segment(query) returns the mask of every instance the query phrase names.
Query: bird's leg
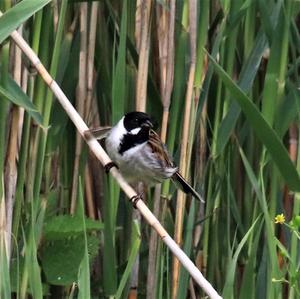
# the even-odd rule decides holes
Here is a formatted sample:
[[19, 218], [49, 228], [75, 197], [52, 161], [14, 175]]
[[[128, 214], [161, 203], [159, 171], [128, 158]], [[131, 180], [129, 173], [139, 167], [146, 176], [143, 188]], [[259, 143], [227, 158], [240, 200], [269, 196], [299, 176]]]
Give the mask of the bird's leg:
[[143, 200], [142, 194], [137, 194], [130, 198], [130, 200], [132, 203], [134, 208], [137, 209], [137, 203], [139, 200]]

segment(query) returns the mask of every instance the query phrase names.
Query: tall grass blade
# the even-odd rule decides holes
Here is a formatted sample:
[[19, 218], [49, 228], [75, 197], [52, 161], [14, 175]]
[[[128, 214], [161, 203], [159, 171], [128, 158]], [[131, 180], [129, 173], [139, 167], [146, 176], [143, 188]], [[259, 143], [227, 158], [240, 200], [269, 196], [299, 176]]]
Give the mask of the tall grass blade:
[[[6, 299], [10, 299], [11, 297], [11, 287], [9, 267], [9, 260], [7, 254], [6, 238], [6, 234], [3, 226], [0, 230], [0, 282], [0, 298]], [[3, 203], [1, 203], [1, 198], [0, 200], [0, 206], [4, 207]], [[4, 211], [0, 211], [1, 214]], [[0, 218], [2, 218], [1, 215]], [[2, 209], [1, 207], [0, 210]]]
[[81, 263], [79, 268], [78, 281], [78, 286], [79, 290], [78, 297], [80, 299], [89, 299], [90, 297], [90, 277], [89, 256], [88, 250], [87, 235], [85, 218], [84, 207], [83, 192], [81, 179], [79, 179], [79, 193], [78, 191], [79, 202], [78, 206], [77, 213], [81, 215], [82, 221], [83, 232], [84, 242], [84, 255]]
[[[265, 36], [261, 31], [256, 38], [255, 45], [241, 72], [238, 84], [241, 89], [247, 93], [250, 89], [253, 83], [253, 81], [257, 73], [262, 57], [267, 45], [267, 41]], [[230, 105], [227, 113], [221, 123], [218, 129], [218, 137], [216, 141], [216, 156], [220, 155], [223, 151], [225, 146], [226, 145], [235, 126], [239, 117], [241, 109], [239, 105], [234, 100]]]
[[272, 226], [272, 221], [268, 206], [266, 199], [263, 174], [263, 166], [261, 166], [259, 176], [259, 181], [256, 177], [250, 165], [248, 160], [243, 152], [241, 148], [239, 148], [241, 157], [245, 167], [247, 175], [257, 195], [261, 209], [263, 213], [266, 230], [267, 248], [268, 249], [269, 269], [267, 281], [268, 285], [266, 289], [268, 296], [273, 296], [276, 292], [278, 296], [279, 288], [272, 284], [271, 279], [280, 277], [279, 267], [276, 252], [276, 243], [274, 239], [274, 230]]
[[253, 233], [254, 228], [256, 227], [259, 222], [260, 217], [258, 217], [253, 223], [241, 241], [238, 245], [237, 248], [227, 269], [225, 285], [222, 293], [223, 297], [227, 299], [234, 298], [234, 293], [233, 289], [234, 283], [235, 271], [239, 255], [242, 249], [252, 233]]
[[8, 78], [7, 90], [5, 87], [4, 87], [0, 85], [0, 95], [15, 104], [19, 106], [24, 108], [27, 112], [35, 121], [38, 125], [42, 125], [43, 121], [43, 119], [41, 115], [30, 99], [22, 90], [14, 80], [10, 78]]
[[7, 257], [5, 253], [5, 248], [3, 251], [3, 246], [1, 246], [0, 251], [0, 260], [1, 266], [0, 285], [0, 297], [4, 299], [10, 299], [11, 297], [11, 291], [9, 275], [9, 269], [8, 264]]
[[10, 9], [6, 12], [0, 17], [0, 43], [10, 35], [13, 30], [14, 30], [22, 24], [35, 13], [41, 9], [52, 0], [41, 0], [37, 1], [27, 0], [23, 0]]
[[237, 85], [228, 75], [216, 61], [209, 55], [210, 60], [214, 66], [216, 72], [223, 81], [225, 85], [230, 91], [233, 98], [237, 101], [252, 127], [257, 135], [261, 141], [266, 147], [268, 151], [272, 157], [282, 176], [287, 183], [290, 189], [294, 191], [300, 191], [300, 179], [296, 169], [289, 157], [287, 150], [286, 150], [275, 131], [270, 127], [262, 115], [257, 108], [250, 99]]
[[132, 236], [133, 240], [132, 241], [131, 247], [130, 251], [131, 250], [126, 267], [123, 273], [116, 293], [115, 298], [118, 299], [122, 297], [123, 292], [132, 270], [140, 247], [141, 240], [140, 238], [139, 225], [137, 221], [134, 221], [132, 225], [133, 227], [134, 232]]
[[[238, 83], [239, 87], [246, 93], [249, 91], [257, 74], [264, 52], [266, 49], [268, 44], [268, 40], [265, 32], [261, 29], [258, 33], [255, 39], [254, 45], [250, 55], [245, 62], [242, 68]], [[216, 155], [219, 155], [224, 149], [236, 124], [240, 114], [241, 109], [239, 105], [234, 101], [233, 101], [229, 107], [228, 112], [222, 121], [219, 128], [218, 136], [222, 136], [217, 139], [217, 143], [216, 148], [217, 152]], [[280, 3], [277, 3], [273, 8], [271, 18], [273, 28], [276, 24], [276, 22], [280, 9]]]
[[[117, 212], [120, 190], [119, 186], [110, 178], [108, 179], [109, 193], [110, 196], [105, 197], [104, 220], [105, 218], [104, 233], [104, 237], [103, 270], [103, 276], [105, 293], [110, 296], [115, 294], [117, 290], [117, 280], [116, 263], [117, 265], [116, 256], [115, 233]], [[123, 1], [122, 15], [120, 29], [120, 38], [118, 46], [116, 66], [113, 69], [112, 88], [111, 92], [112, 104], [111, 108], [112, 114], [111, 122], [114, 124], [121, 118], [124, 113], [125, 106], [126, 84], [126, 45], [127, 23], [127, 1]]]
[[285, 73], [287, 68], [288, 46], [288, 40], [290, 24], [291, 20], [290, 15], [291, 14], [292, 2], [287, 2], [286, 5], [283, 5], [278, 18], [278, 22], [276, 27], [272, 36], [272, 41], [270, 49], [270, 55], [267, 67], [265, 78], [263, 94], [262, 105], [262, 113], [267, 121], [272, 127], [276, 110], [276, 109], [280, 100], [283, 95], [285, 83]]
[[263, 223], [261, 223], [261, 224], [256, 230], [253, 238], [250, 237], [248, 248], [249, 256], [245, 264], [243, 279], [241, 286], [239, 297], [241, 299], [255, 299], [255, 290], [257, 285], [256, 284], [255, 278], [256, 278], [253, 274], [256, 270], [256, 263], [260, 261], [258, 261], [259, 257], [257, 257], [257, 252], [259, 249], [259, 242], [261, 235], [261, 231], [263, 227]]
[[34, 231], [32, 228], [29, 233], [29, 239], [26, 247], [25, 256], [25, 270], [28, 276], [29, 286], [30, 291], [33, 297], [33, 298], [42, 299], [43, 297], [43, 291], [42, 286], [41, 273], [37, 257], [37, 245]]
[[124, 112], [125, 104], [124, 106], [125, 101], [126, 89], [126, 45], [127, 23], [127, 0], [123, 1], [122, 17], [120, 27], [120, 39], [118, 49], [118, 55], [115, 68], [115, 72], [113, 76], [112, 87], [112, 122], [115, 124], [122, 116]]
[[[185, 253], [190, 257], [192, 252], [193, 238], [194, 227], [195, 217], [196, 216], [195, 211], [196, 205], [195, 200], [192, 200], [188, 217], [184, 232], [185, 240], [184, 246], [183, 249]], [[188, 286], [190, 277], [188, 273], [185, 269], [181, 268], [180, 271], [179, 281], [178, 284], [179, 284], [178, 288], [177, 299], [184, 298], [186, 298], [187, 294]]]

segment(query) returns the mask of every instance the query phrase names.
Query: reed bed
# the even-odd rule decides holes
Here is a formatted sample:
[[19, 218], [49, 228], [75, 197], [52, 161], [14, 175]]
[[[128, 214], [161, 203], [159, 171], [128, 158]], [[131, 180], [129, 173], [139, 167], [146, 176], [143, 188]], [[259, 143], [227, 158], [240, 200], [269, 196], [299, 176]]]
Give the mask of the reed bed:
[[[0, 298], [203, 298], [207, 290], [198, 280], [194, 280], [173, 254], [181, 254], [171, 235], [217, 292], [224, 298], [272, 298], [295, 299], [300, 297], [300, 229], [299, 126], [299, 55], [300, 51], [299, 18], [300, 3], [296, 1], [205, 1], [146, 1], [76, 1], [24, 0], [17, 4], [10, 0], [0, 2], [0, 59]], [[160, 186], [144, 191], [145, 203], [139, 201], [137, 212], [126, 198], [137, 194], [113, 168], [107, 177], [102, 166], [111, 160], [94, 139], [87, 139], [91, 152], [81, 137], [87, 128], [114, 124], [129, 110], [147, 111], [157, 120], [160, 133], [181, 172], [206, 199], [203, 205], [184, 195], [167, 181]], [[40, 60], [29, 58], [16, 45], [21, 35]], [[139, 213], [152, 219], [160, 234], [166, 236], [163, 243]], [[217, 299], [217, 293], [207, 293]], [[75, 109], [66, 102], [68, 97]], [[193, 264], [186, 258], [184, 263]]]

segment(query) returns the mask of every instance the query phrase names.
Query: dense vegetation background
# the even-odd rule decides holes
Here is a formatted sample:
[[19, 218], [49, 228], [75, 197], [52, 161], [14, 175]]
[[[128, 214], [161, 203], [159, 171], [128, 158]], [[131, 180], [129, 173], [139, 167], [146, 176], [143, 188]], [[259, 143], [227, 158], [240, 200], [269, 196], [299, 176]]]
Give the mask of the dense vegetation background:
[[289, 0], [199, 0], [167, 1], [136, 0], [76, 1], [24, 0], [15, 6], [16, 1], [1, 0], [0, 7], [4, 15], [0, 20], [0, 298], [137, 298], [203, 298], [204, 294], [180, 266], [150, 228], [132, 207], [113, 180], [106, 176], [101, 165], [89, 151], [62, 108], [28, 60], [7, 36], [16, 27], [36, 53], [90, 127], [112, 125], [126, 112], [134, 110], [146, 111], [156, 118], [161, 136], [181, 171], [204, 197], [206, 201], [204, 205], [186, 197], [167, 182], [145, 193], [145, 200], [169, 232], [196, 264], [205, 276], [224, 298], [300, 298], [300, 194], [298, 139], [300, 102], [299, 80], [300, 50], [299, 19], [300, 2]]

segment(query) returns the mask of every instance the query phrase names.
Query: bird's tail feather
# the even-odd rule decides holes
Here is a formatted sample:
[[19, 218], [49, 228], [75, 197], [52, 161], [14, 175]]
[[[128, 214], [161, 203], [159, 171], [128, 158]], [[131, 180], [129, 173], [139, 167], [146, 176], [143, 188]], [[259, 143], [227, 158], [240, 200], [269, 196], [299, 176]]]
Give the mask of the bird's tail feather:
[[200, 194], [185, 180], [179, 172], [176, 172], [172, 177], [172, 181], [184, 192], [187, 194], [190, 194], [198, 200], [204, 203], [205, 202]]

